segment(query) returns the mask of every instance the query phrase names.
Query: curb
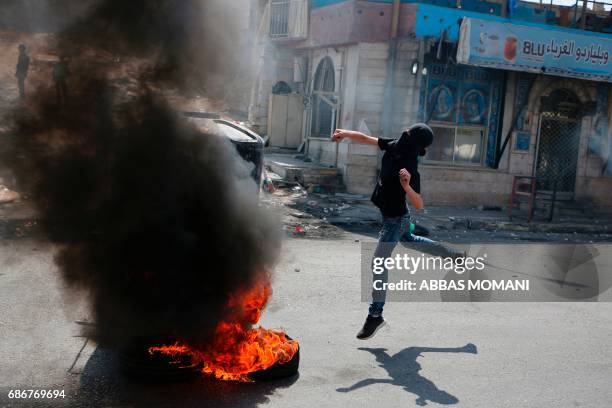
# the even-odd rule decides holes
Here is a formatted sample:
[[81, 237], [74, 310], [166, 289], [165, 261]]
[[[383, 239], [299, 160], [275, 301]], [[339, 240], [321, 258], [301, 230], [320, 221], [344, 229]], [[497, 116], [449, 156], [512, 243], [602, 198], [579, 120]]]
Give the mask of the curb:
[[516, 223], [508, 221], [489, 221], [466, 218], [462, 219], [451, 219], [452, 229], [480, 230], [485, 231], [501, 231], [524, 232], [549, 233], [572, 233], [595, 234], [612, 234], [612, 225], [602, 224], [562, 223], [564, 224], [546, 223]]

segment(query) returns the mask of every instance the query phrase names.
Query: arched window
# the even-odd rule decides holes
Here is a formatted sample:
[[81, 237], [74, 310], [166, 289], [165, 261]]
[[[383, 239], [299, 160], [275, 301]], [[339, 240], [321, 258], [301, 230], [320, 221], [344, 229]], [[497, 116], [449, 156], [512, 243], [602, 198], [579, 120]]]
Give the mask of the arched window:
[[312, 112], [311, 135], [314, 137], [330, 137], [335, 127], [335, 117], [337, 98], [335, 91], [335, 72], [333, 62], [330, 57], [325, 57], [320, 62], [315, 73], [313, 87]]

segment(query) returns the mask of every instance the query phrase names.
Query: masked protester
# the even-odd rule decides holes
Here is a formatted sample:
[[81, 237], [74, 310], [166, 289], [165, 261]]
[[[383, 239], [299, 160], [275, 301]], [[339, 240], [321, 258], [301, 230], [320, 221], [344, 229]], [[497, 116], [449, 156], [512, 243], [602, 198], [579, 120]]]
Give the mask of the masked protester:
[[[431, 255], [454, 258], [461, 255], [435, 241], [412, 234], [410, 230], [410, 213], [407, 207], [406, 198], [415, 209], [424, 209], [424, 204], [420, 193], [421, 189], [420, 176], [418, 170], [418, 157], [426, 155], [426, 148], [433, 143], [434, 133], [428, 125], [419, 123], [404, 131], [398, 140], [372, 137], [359, 132], [339, 129], [334, 132], [333, 139], [336, 143], [348, 138], [354, 142], [378, 146], [384, 152], [378, 181], [371, 198], [373, 203], [380, 209], [382, 216], [382, 228], [379, 234], [379, 241], [374, 256], [376, 258], [389, 258], [398, 242], [405, 246]], [[382, 315], [386, 297], [386, 290], [373, 290], [373, 301], [370, 306], [368, 315], [361, 331], [357, 334], [357, 338], [363, 340], [373, 337], [380, 328], [384, 326], [385, 321]], [[380, 280], [385, 284], [388, 280], [388, 272], [385, 268], [382, 274], [374, 276], [374, 280]]]
[[64, 55], [62, 55], [57, 63], [54, 64], [52, 74], [53, 79], [55, 83], [56, 90], [56, 94], [57, 102], [58, 106], [66, 105], [68, 101], [68, 85], [67, 83], [70, 76], [70, 72], [68, 58]]
[[19, 55], [18, 62], [16, 66], [16, 71], [15, 75], [17, 79], [19, 92], [19, 97], [22, 102], [25, 98], [25, 85], [26, 79], [28, 75], [30, 63], [30, 59], [27, 53], [26, 47], [24, 44], [20, 44], [18, 50], [19, 48]]

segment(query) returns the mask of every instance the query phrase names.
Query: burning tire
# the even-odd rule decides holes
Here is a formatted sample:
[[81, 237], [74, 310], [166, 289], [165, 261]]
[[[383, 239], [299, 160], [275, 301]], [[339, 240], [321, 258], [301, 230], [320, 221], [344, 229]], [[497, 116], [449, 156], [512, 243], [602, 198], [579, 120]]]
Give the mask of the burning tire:
[[271, 381], [291, 377], [297, 374], [299, 370], [300, 352], [299, 345], [297, 351], [291, 360], [283, 364], [277, 363], [269, 368], [264, 370], [257, 371], [249, 374], [249, 378], [253, 381], [257, 382], [260, 381]]
[[[161, 353], [151, 353], [149, 345], [161, 342], [138, 342], [119, 351], [120, 370], [123, 374], [134, 379], [150, 382], [178, 382], [191, 380], [201, 377], [204, 369], [204, 361], [195, 361], [187, 354], [176, 357]], [[283, 363], [277, 363], [266, 369], [252, 372], [247, 375], [248, 379], [253, 382], [270, 381], [278, 380], [294, 376], [299, 372], [300, 351], [298, 346], [297, 351], [289, 362]]]
[[150, 343], [139, 342], [126, 347], [119, 351], [120, 370], [125, 375], [132, 378], [149, 382], [163, 382], [184, 381], [200, 377], [203, 366], [202, 362], [195, 362], [187, 357], [177, 360], [165, 355], [159, 354], [151, 354], [148, 350], [149, 346], [145, 345]]

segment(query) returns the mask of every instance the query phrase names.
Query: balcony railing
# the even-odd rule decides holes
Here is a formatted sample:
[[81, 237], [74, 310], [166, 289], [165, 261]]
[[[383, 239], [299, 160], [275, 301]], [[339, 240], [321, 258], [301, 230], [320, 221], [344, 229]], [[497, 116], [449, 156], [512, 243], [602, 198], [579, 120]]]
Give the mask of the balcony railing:
[[[541, 13], [542, 11], [546, 11], [546, 24], [550, 24], [598, 32], [612, 33], [612, 0], [521, 0], [517, 3], [519, 8], [526, 7]], [[523, 16], [527, 16], [527, 13], [519, 13]]]
[[308, 30], [308, 14], [309, 12], [307, 0], [270, 0], [270, 25], [269, 34], [271, 39], [280, 39], [297, 40], [307, 38]]

